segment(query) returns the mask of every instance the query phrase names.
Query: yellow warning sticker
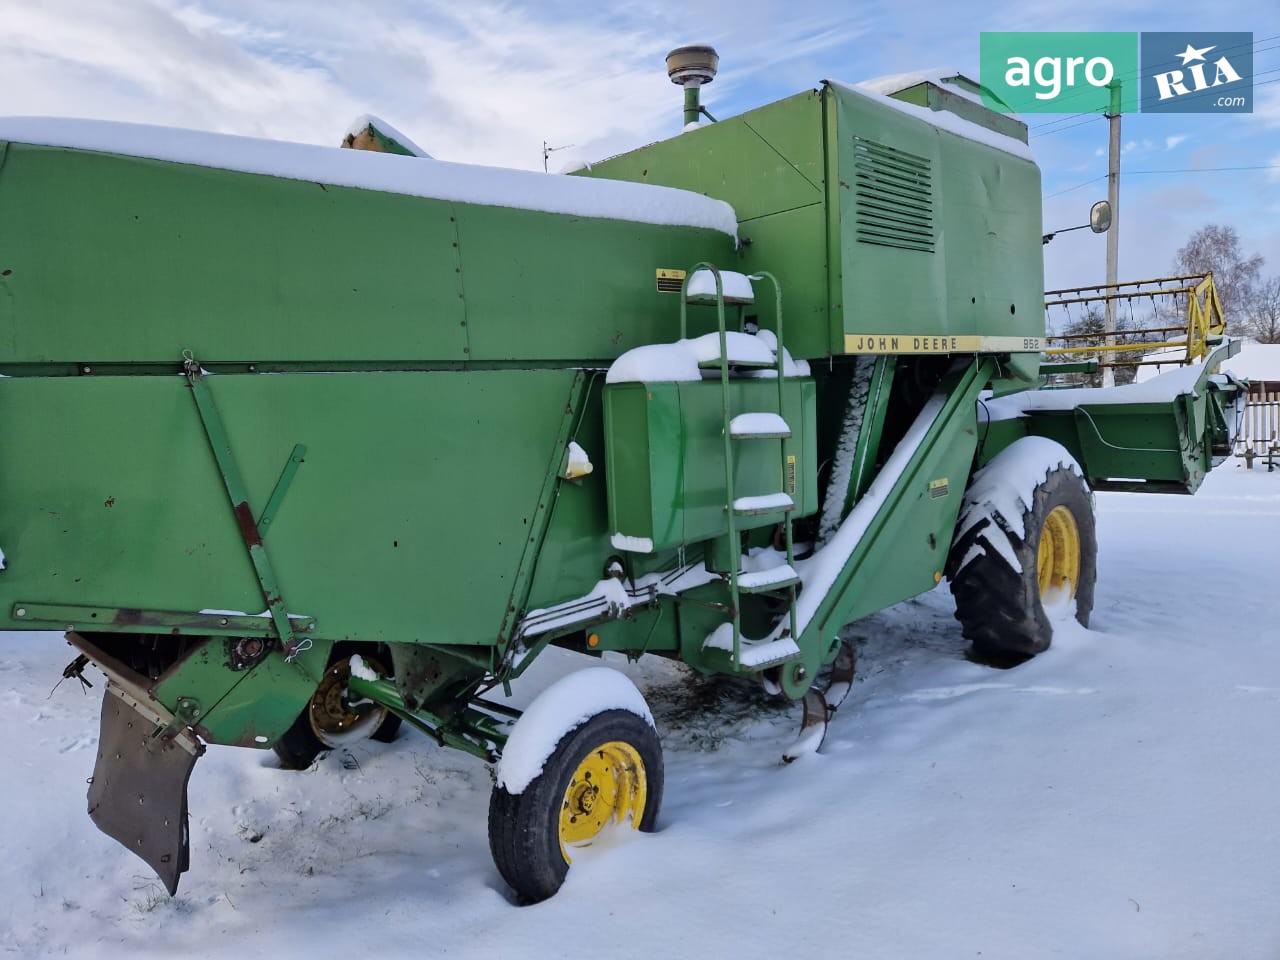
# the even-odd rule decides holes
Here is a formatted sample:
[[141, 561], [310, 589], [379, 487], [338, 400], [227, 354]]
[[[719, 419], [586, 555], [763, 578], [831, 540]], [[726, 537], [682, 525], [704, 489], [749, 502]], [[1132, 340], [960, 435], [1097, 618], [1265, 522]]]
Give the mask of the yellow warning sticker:
[[681, 269], [659, 268], [656, 271], [657, 292], [680, 293], [687, 272]]
[[796, 475], [796, 465], [797, 459], [795, 455], [787, 455], [786, 460], [786, 475], [787, 491], [790, 495], [795, 493], [797, 484]]
[[948, 478], [943, 477], [929, 481], [928, 487], [930, 499], [939, 499], [948, 496], [949, 492], [949, 483]]

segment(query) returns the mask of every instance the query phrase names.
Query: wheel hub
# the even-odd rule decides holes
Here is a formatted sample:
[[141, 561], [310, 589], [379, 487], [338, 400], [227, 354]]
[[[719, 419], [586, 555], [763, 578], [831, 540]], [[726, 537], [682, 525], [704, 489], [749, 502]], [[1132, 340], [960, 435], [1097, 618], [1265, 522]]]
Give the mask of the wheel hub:
[[619, 741], [611, 741], [595, 749], [584, 758], [571, 776], [563, 798], [559, 819], [560, 846], [566, 862], [570, 862], [569, 847], [588, 846], [610, 822], [627, 823], [634, 829], [638, 828], [643, 817], [647, 794], [647, 782], [643, 763], [637, 750], [629, 744]]
[[[308, 715], [313, 733], [324, 745], [332, 747], [355, 731], [378, 726], [386, 712], [384, 708], [378, 707], [362, 710], [353, 709], [347, 698], [347, 685], [350, 678], [350, 664], [346, 658], [333, 663], [326, 672], [311, 700], [308, 709]], [[385, 672], [380, 664], [365, 656], [365, 662], [374, 670], [380, 673]]]
[[1037, 559], [1037, 574], [1042, 605], [1049, 607], [1059, 605], [1074, 598], [1080, 575], [1081, 561], [1081, 544], [1078, 526], [1074, 516], [1067, 507], [1060, 505], [1052, 510], [1046, 518], [1041, 531]]

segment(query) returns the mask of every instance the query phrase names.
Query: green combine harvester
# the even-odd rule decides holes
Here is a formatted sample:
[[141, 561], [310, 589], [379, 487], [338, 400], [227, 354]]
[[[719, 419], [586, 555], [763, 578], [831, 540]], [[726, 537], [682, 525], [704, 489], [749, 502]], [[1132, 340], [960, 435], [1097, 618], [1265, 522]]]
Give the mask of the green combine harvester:
[[1183, 370], [1117, 390], [1038, 390], [1044, 341], [1041, 182], [1020, 122], [982, 107], [963, 77], [919, 81], [891, 94], [830, 83], [736, 117], [700, 126], [699, 88], [715, 76], [715, 51], [696, 46], [672, 52], [668, 72], [685, 90], [687, 132], [566, 177], [464, 166], [428, 159], [388, 127], [353, 130], [345, 150], [88, 121], [0, 120], [0, 425], [9, 451], [0, 474], [1, 628], [63, 631], [79, 653], [67, 677], [93, 665], [108, 677], [88, 806], [93, 822], [152, 866], [172, 894], [188, 865], [187, 782], [208, 743], [274, 749], [286, 767], [306, 768], [321, 751], [363, 736], [389, 740], [403, 723], [498, 767], [488, 823], [500, 873], [526, 901], [555, 893], [577, 849], [613, 821], [652, 830], [663, 792], [662, 753], [645, 700], [619, 672], [594, 666], [555, 683], [521, 715], [502, 696], [546, 647], [677, 658], [698, 672], [744, 676], [804, 705], [801, 731], [787, 758], [814, 750], [855, 676], [843, 626], [949, 580], [974, 656], [1007, 666], [1047, 649], [1059, 618], [1088, 622], [1096, 576], [1092, 488], [1191, 493], [1229, 449], [1240, 385], [1214, 369], [1233, 347], [1212, 309]]

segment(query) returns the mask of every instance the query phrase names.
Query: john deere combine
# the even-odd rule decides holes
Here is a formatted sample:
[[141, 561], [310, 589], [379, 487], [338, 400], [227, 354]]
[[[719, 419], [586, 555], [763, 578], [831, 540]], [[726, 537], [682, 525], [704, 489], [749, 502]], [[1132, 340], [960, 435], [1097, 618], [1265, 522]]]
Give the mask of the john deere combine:
[[[67, 675], [95, 666], [109, 677], [88, 810], [95, 823], [153, 866], [172, 893], [188, 863], [187, 780], [207, 743], [274, 749], [290, 768], [353, 736], [391, 737], [402, 722], [498, 766], [490, 814], [491, 849], [500, 872], [525, 899], [546, 898], [560, 886], [574, 852], [613, 820], [651, 829], [662, 797], [662, 756], [644, 700], [618, 673], [597, 668], [567, 677], [519, 716], [500, 694], [547, 646], [676, 657], [699, 671], [749, 676], [804, 705], [802, 734], [788, 756], [816, 747], [855, 670], [841, 627], [950, 578], [961, 628], [979, 656], [1009, 664], [1048, 647], [1056, 617], [1088, 621], [1096, 572], [1091, 486], [1190, 492], [1227, 449], [1237, 385], [1212, 371], [1225, 350], [1219, 315], [1198, 364], [1135, 389], [1037, 392], [1043, 343], [1040, 182], [1021, 123], [980, 107], [962, 77], [884, 94], [833, 83], [562, 177], [452, 165], [414, 155], [392, 132], [353, 131], [383, 152], [339, 150], [111, 124], [17, 119], [0, 122], [0, 519], [2, 629], [63, 630], [79, 652]], [[681, 48], [668, 61], [693, 121], [716, 62], [708, 48]]]

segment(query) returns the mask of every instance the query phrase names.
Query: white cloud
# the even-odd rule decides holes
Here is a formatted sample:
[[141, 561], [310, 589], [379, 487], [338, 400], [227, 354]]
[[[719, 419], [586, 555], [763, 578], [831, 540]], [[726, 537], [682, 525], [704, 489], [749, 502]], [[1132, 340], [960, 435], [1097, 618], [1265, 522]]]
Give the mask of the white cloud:
[[1172, 150], [1182, 143], [1189, 139], [1189, 135], [1182, 134], [1167, 136], [1165, 139], [1165, 150]]
[[44, 0], [40, 5], [0, 0], [5, 28], [0, 37], [0, 87], [5, 90], [5, 112], [99, 117], [334, 144], [354, 116], [370, 112], [383, 116], [441, 159], [540, 167], [542, 141], [577, 144], [578, 152], [594, 159], [680, 130], [681, 95], [666, 78], [663, 57], [680, 42], [712, 41], [725, 53], [721, 73], [705, 97], [711, 109], [764, 78], [797, 77], [788, 94], [822, 80], [822, 63], [866, 29], [858, 18], [796, 13], [780, 0], [743, 0], [732, 18], [662, 0], [641, 9], [512, 4], [503, 0], [370, 0], [357, 6], [326, 5], [321, 16], [313, 2], [286, 0], [265, 4], [243, 0]]

